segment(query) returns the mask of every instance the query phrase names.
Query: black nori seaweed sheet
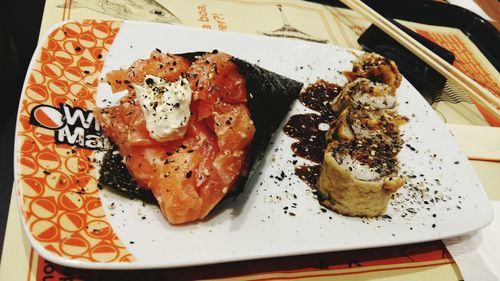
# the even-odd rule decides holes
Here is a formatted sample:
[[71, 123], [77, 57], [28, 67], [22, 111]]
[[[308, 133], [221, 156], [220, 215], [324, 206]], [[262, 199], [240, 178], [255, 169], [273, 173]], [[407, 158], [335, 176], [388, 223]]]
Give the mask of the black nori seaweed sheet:
[[[244, 76], [246, 80], [248, 99], [247, 105], [250, 111], [256, 129], [256, 133], [253, 139], [247, 162], [250, 169], [255, 168], [262, 158], [272, 136], [283, 120], [289, 110], [292, 103], [298, 96], [304, 84], [294, 80], [265, 69], [240, 59], [233, 57], [232, 61], [238, 66], [238, 71]], [[211, 52], [192, 52], [190, 53], [183, 53], [178, 55], [194, 61], [197, 57]]]
[[[233, 58], [233, 62], [237, 65], [240, 73], [245, 77], [247, 86], [248, 100], [247, 105], [251, 114], [252, 119], [256, 128], [256, 133], [253, 138], [246, 163], [249, 171], [253, 170], [258, 166], [271, 139], [274, 133], [279, 126], [290, 109], [292, 103], [298, 96], [303, 86], [302, 83], [283, 76], [237, 58]], [[140, 188], [130, 175], [119, 154], [108, 151], [103, 161], [103, 168], [101, 168], [101, 177], [98, 182], [124, 192], [129, 196], [134, 198], [151, 199], [152, 195], [149, 191]], [[248, 176], [246, 175], [239, 178], [229, 195], [230, 196], [235, 196], [241, 192], [242, 188], [246, 182]], [[178, 54], [191, 60], [195, 60], [197, 56], [201, 56], [209, 52], [193, 52], [191, 53]], [[114, 146], [111, 150], [118, 150]]]
[[[290, 109], [292, 103], [298, 96], [303, 86], [302, 83], [283, 76], [237, 58], [233, 58], [233, 61], [238, 67], [239, 72], [245, 77], [246, 81], [248, 97], [247, 105], [251, 114], [256, 130], [250, 149], [248, 156], [247, 163], [250, 171], [258, 166], [271, 139], [274, 133], [279, 126]], [[241, 185], [233, 187], [233, 192], [238, 193], [247, 179], [239, 181]]]
[[118, 192], [126, 195], [132, 199], [140, 199], [146, 202], [156, 202], [156, 201], [151, 191], [141, 188], [138, 184], [132, 177], [123, 162], [123, 157], [118, 153], [114, 153], [119, 150], [116, 145], [112, 144], [110, 147], [105, 153], [100, 171], [100, 176], [98, 182], [100, 186], [106, 186]]

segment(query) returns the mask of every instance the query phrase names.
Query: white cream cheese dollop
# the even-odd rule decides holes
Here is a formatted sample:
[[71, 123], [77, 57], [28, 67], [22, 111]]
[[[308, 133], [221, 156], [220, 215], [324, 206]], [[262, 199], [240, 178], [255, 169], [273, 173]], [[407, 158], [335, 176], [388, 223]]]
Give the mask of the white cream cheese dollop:
[[141, 109], [145, 117], [147, 129], [153, 139], [160, 141], [172, 140], [182, 138], [186, 132], [188, 123], [191, 113], [189, 107], [192, 97], [192, 92], [189, 85], [189, 81], [185, 78], [180, 78], [174, 82], [169, 82], [159, 77], [150, 75], [146, 75], [144, 84], [133, 84]]

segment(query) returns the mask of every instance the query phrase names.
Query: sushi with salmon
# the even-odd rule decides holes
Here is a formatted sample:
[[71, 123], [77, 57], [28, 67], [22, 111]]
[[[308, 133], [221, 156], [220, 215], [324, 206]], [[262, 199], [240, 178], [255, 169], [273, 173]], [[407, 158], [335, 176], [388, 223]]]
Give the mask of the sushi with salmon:
[[[114, 91], [129, 91], [117, 104], [109, 107], [98, 107], [94, 109], [95, 116], [101, 127], [102, 134], [114, 144], [105, 156], [100, 179], [101, 185], [116, 186], [130, 194], [142, 194], [150, 192], [158, 203], [164, 216], [172, 224], [181, 224], [203, 219], [225, 197], [244, 183], [252, 170], [257, 166], [272, 136], [302, 88], [302, 84], [219, 51], [181, 54], [167, 54], [155, 49], [148, 58], [135, 61], [128, 69], [116, 70], [107, 74], [106, 79]], [[116, 174], [129, 174], [122, 181], [116, 179]]]

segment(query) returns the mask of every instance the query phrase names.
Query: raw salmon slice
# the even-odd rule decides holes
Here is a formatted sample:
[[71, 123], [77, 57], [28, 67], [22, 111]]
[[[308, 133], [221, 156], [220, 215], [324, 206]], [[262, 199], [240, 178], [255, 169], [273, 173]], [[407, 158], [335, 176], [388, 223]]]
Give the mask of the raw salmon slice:
[[190, 108], [192, 113], [186, 134], [183, 138], [171, 141], [159, 142], [151, 138], [147, 130], [144, 116], [135, 97], [133, 87], [127, 87], [129, 94], [121, 100], [119, 105], [107, 108], [95, 108], [94, 113], [101, 126], [104, 135], [110, 138], [117, 145], [129, 172], [142, 188], [150, 189], [156, 198], [163, 213], [170, 223], [179, 224], [203, 219], [230, 190], [241, 175], [245, 175], [247, 152], [256, 130], [246, 105], [247, 97], [245, 80], [227, 54], [222, 53], [205, 55], [192, 62], [186, 58], [154, 51], [148, 59], [135, 61], [126, 72], [122, 71], [111, 73], [108, 81], [114, 89], [121, 89], [123, 84], [142, 83], [146, 74], [162, 77], [168, 81], [174, 81], [184, 75], [189, 79], [194, 95]]

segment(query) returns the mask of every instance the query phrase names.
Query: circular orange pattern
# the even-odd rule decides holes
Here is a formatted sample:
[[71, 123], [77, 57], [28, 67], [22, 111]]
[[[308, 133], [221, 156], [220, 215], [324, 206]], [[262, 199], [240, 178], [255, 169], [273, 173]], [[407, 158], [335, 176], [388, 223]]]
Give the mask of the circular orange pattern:
[[64, 77], [69, 81], [76, 82], [81, 81], [83, 77], [82, 72], [83, 72], [80, 67], [68, 67], [64, 69]]
[[35, 161], [30, 157], [26, 155], [27, 156], [22, 156], [20, 159], [21, 173], [23, 176], [27, 176], [35, 174], [38, 170], [38, 167]]
[[76, 37], [83, 32], [80, 24], [76, 23], [67, 23], [69, 24], [65, 24], [61, 29], [65, 33], [67, 37]]
[[81, 237], [71, 237], [69, 238], [63, 239], [60, 244], [60, 248], [61, 252], [67, 255], [82, 255], [86, 253], [89, 249], [90, 248], [90, 244], [85, 238]]
[[82, 193], [89, 194], [95, 193], [99, 190], [97, 186], [97, 181], [94, 177], [87, 175], [82, 175], [84, 176], [80, 176], [76, 177], [75, 181], [75, 185], [79, 187], [80, 188]]
[[83, 47], [88, 48], [92, 48], [96, 46], [96, 41], [98, 40], [93, 33], [89, 32], [84, 32], [86, 33], [82, 33], [78, 38], [78, 41]]
[[30, 78], [29, 77], [30, 81], [29, 82], [33, 84], [41, 84], [45, 82], [45, 77], [40, 71], [36, 70], [32, 70]]
[[26, 154], [36, 152], [38, 149], [38, 147], [36, 143], [31, 137], [25, 136], [21, 136], [19, 139], [21, 142], [22, 143], [20, 148], [21, 152], [26, 153]]
[[70, 232], [74, 232], [82, 230], [85, 225], [85, 219], [84, 215], [74, 212], [68, 212], [61, 214], [58, 219], [58, 225], [64, 230]]
[[22, 192], [23, 197], [27, 202], [31, 198], [43, 197], [45, 190], [43, 182], [44, 181], [40, 178], [33, 177], [27, 176], [23, 176], [21, 180], [20, 181], [20, 185], [24, 186], [23, 187]]
[[73, 56], [67, 52], [62, 50], [54, 53], [54, 55], [57, 61], [64, 65], [70, 65], [73, 61]]
[[94, 96], [103, 64], [103, 59], [120, 28], [121, 21], [101, 21], [89, 20], [66, 23], [52, 31], [41, 47], [27, 80], [21, 103], [19, 122], [17, 156], [19, 165], [18, 182], [18, 194], [24, 219], [32, 236], [46, 250], [70, 259], [94, 262], [133, 262], [135, 259], [117, 237], [106, 218], [97, 187], [96, 172], [93, 163], [89, 163], [89, 158], [94, 158], [92, 150], [55, 143], [55, 130], [60, 130], [56, 126], [52, 130], [30, 125], [30, 115], [34, 107], [41, 105], [51, 106], [57, 110], [64, 104], [89, 110], [95, 106]]
[[80, 99], [86, 99], [91, 98], [92, 95], [91, 94], [87, 87], [82, 86], [80, 83], [75, 83], [70, 86], [70, 90], [71, 94], [72, 94]]
[[104, 213], [102, 209], [102, 204], [99, 198], [91, 198], [86, 202], [85, 207], [86, 212], [89, 216], [98, 217], [104, 217]]
[[57, 78], [61, 76], [62, 75], [63, 67], [62, 67], [58, 64], [54, 62], [55, 63], [48, 63], [43, 65], [41, 69], [44, 76], [51, 78]]
[[30, 84], [27, 88], [25, 92], [25, 94], [30, 100], [38, 102], [42, 102], [46, 100], [48, 98], [48, 94], [47, 89], [44, 85], [38, 84]]
[[46, 176], [45, 181], [45, 182], [47, 186], [55, 191], [63, 191], [68, 189], [72, 183], [68, 175], [64, 173], [58, 172], [52, 172], [51, 174]]
[[96, 246], [92, 248], [90, 253], [91, 253], [92, 258], [98, 261], [103, 262], [107, 262], [115, 260], [119, 255], [120, 249], [112, 245], [106, 244], [102, 244]]
[[51, 79], [47, 84], [49, 91], [54, 94], [62, 95], [66, 94], [68, 92], [69, 84], [66, 80], [55, 79]]
[[88, 223], [86, 230], [89, 236], [100, 239], [110, 236], [112, 233], [112, 229], [111, 227], [106, 221], [102, 220], [95, 220]]
[[39, 218], [45, 218], [47, 219], [55, 216], [57, 212], [57, 208], [56, 203], [53, 197], [38, 197], [31, 201], [30, 208], [34, 216], [38, 217]]
[[61, 165], [61, 161], [60, 156], [56, 153], [51, 151], [45, 150], [39, 153], [38, 152], [36, 159], [37, 159], [37, 163], [39, 167], [45, 170], [54, 170], [58, 169]]
[[51, 51], [50, 53], [47, 49], [42, 49], [39, 56], [38, 61], [41, 63], [47, 63], [51, 61], [52, 59]]
[[[34, 130], [32, 134], [35, 138], [35, 140], [39, 143], [41, 147], [44, 147], [49, 146], [54, 143], [54, 139], [53, 134], [52, 132], [46, 129], [39, 127], [33, 127]], [[35, 103], [31, 104], [33, 108], [37, 104]]]
[[30, 231], [32, 234], [38, 241], [43, 242], [51, 242], [56, 240], [61, 237], [60, 236], [60, 230], [56, 223], [55, 223], [51, 220], [39, 219], [41, 220], [36, 220], [31, 224]]

